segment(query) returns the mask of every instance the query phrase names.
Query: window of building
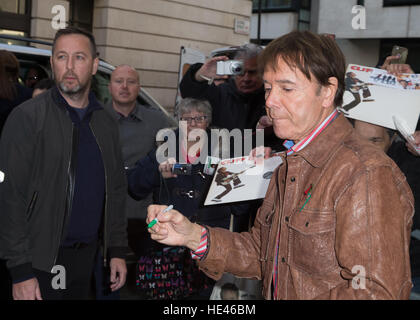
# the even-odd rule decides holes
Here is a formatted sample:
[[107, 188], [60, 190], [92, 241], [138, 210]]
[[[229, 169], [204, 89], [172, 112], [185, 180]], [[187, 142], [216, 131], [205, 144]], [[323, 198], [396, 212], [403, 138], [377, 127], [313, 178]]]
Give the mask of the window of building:
[[263, 12], [272, 11], [294, 11], [296, 10], [296, 6], [299, 1], [293, 0], [253, 0], [253, 8], [254, 12], [258, 11], [259, 6], [259, 2], [261, 2], [261, 8]]
[[25, 14], [26, 12], [26, 0], [2, 0], [0, 3], [0, 12], [6, 12], [18, 14]]
[[385, 0], [383, 1], [383, 5], [384, 7], [391, 6], [399, 6], [416, 5], [420, 5], [420, 0]]
[[[16, 36], [25, 37], [29, 34], [30, 28], [30, 14], [31, 0], [0, 0], [0, 35], [7, 36]], [[4, 43], [15, 44], [25, 44], [25, 42], [20, 41], [12, 39], [0, 38], [0, 42]]]
[[311, 5], [311, 1], [309, 0], [301, 0], [299, 5], [299, 9], [298, 14], [299, 12], [298, 21], [298, 30], [303, 31], [308, 30], [310, 29], [310, 25]]
[[93, 10], [94, 7], [93, 0], [70, 0], [70, 14], [69, 25], [70, 25], [82, 28], [88, 31], [92, 32]]
[[298, 13], [298, 30], [309, 30], [310, 20], [310, 16], [311, 0], [253, 0], [253, 12], [258, 14], [259, 10], [259, 5], [261, 5], [261, 13], [274, 12], [290, 12], [290, 11]]
[[262, 12], [271, 12], [292, 11], [298, 11], [303, 8], [307, 9], [310, 8], [310, 0], [253, 0], [253, 13], [258, 12], [259, 2], [261, 2], [261, 8]]

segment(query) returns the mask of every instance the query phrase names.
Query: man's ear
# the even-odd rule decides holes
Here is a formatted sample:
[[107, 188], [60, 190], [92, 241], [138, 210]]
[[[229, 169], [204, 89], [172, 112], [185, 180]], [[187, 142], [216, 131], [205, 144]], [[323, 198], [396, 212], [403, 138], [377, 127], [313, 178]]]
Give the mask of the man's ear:
[[338, 89], [338, 79], [335, 77], [330, 77], [328, 80], [329, 84], [325, 86], [322, 87], [323, 100], [322, 105], [324, 107], [328, 108], [334, 105], [334, 101], [336, 93]]
[[98, 69], [99, 63], [99, 58], [97, 57], [95, 57], [93, 61], [92, 74], [93, 75], [95, 75]]

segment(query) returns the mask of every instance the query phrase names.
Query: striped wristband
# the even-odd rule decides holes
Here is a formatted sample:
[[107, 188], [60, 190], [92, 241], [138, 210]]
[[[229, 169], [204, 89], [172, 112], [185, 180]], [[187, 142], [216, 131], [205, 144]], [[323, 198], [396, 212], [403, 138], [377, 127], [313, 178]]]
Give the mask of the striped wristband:
[[202, 230], [200, 243], [198, 248], [196, 251], [192, 251], [191, 249], [191, 255], [192, 259], [199, 260], [201, 260], [204, 256], [207, 250], [207, 229], [204, 227], [202, 227]]

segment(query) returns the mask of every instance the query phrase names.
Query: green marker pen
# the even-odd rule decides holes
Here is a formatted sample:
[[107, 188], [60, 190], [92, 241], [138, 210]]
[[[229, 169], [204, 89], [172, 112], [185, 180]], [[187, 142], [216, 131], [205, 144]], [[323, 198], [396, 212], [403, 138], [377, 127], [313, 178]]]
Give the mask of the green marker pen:
[[[152, 227], [158, 222], [158, 218], [153, 219], [150, 223], [149, 223], [147, 227], [150, 228]], [[161, 212], [164, 213], [165, 213], [173, 209], [173, 205], [170, 205]]]

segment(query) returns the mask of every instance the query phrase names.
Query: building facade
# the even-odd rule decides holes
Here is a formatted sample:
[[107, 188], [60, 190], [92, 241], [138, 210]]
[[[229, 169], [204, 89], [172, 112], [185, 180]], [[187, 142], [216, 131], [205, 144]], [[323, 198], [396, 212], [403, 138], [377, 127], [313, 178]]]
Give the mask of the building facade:
[[[251, 21], [251, 38], [253, 42], [258, 42], [265, 44], [275, 38], [294, 30], [310, 30], [316, 33], [334, 34], [337, 42], [345, 54], [348, 63], [375, 66], [391, 53], [393, 45], [397, 45], [407, 47], [409, 51], [407, 61], [417, 73], [420, 73], [420, 45], [420, 0], [253, 0], [253, 13]], [[261, 1], [261, 10], [258, 10], [258, 6]], [[260, 33], [258, 38], [258, 25]]]
[[80, 26], [93, 32], [96, 38], [99, 53], [101, 58], [114, 65], [125, 63], [134, 66], [139, 72], [142, 86], [162, 105], [169, 110], [173, 108], [177, 91], [180, 54], [181, 47], [193, 48], [207, 55], [213, 50], [222, 47], [240, 45], [249, 42], [249, 28], [252, 11], [252, 0], [246, 0], [49, 0], [0, 0], [0, 33], [15, 34], [48, 41], [52, 40], [56, 31], [51, 24], [60, 22], [57, 17], [64, 12], [66, 24]]

